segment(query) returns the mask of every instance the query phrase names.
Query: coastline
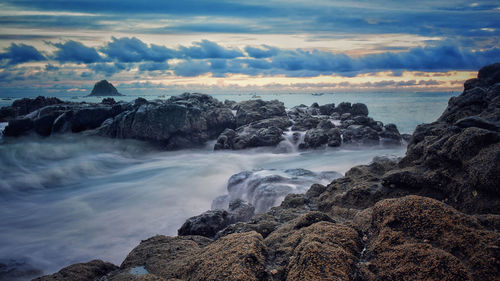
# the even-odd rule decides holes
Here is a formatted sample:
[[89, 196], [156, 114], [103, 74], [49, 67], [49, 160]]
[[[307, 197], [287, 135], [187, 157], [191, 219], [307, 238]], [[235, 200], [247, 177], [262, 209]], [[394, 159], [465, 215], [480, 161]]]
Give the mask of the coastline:
[[[413, 280], [417, 279], [494, 280], [498, 275], [498, 231], [500, 207], [498, 190], [499, 116], [499, 64], [480, 69], [478, 79], [466, 81], [463, 95], [451, 99], [448, 108], [436, 122], [417, 127], [410, 140], [406, 155], [402, 160], [375, 159], [372, 164], [354, 167], [342, 177], [325, 186], [316, 183], [303, 195], [287, 195], [281, 205], [254, 217], [248, 222], [233, 223], [218, 232], [216, 239], [192, 235], [174, 237], [156, 236], [144, 241], [132, 251], [119, 268], [98, 261], [70, 266], [58, 273], [35, 280], [92, 280], [99, 277], [105, 280], [167, 280], [173, 278], [185, 280], [288, 280], [337, 278], [343, 280]], [[82, 277], [82, 272], [89, 274], [87, 279], [76, 279]]]

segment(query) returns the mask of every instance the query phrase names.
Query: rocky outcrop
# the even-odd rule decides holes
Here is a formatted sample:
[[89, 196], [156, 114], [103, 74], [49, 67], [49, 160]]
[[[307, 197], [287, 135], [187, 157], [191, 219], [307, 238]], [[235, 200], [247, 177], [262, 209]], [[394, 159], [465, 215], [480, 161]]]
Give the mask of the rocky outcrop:
[[0, 108], [0, 122], [6, 122], [10, 120], [13, 120], [30, 113], [43, 107], [51, 105], [61, 104], [64, 102], [56, 98], [39, 96], [35, 99], [25, 98], [14, 101], [11, 106], [4, 107]]
[[135, 139], [149, 142], [164, 149], [177, 149], [201, 146], [209, 140], [216, 139], [215, 150], [230, 149], [236, 150], [257, 147], [275, 147], [277, 152], [283, 152], [328, 146], [335, 147], [345, 144], [377, 145], [381, 144], [400, 145], [402, 139], [396, 127], [391, 124], [384, 125], [368, 117], [368, 108], [363, 104], [340, 103], [337, 107], [333, 104], [294, 107], [287, 112], [282, 102], [274, 101], [251, 100], [238, 103], [230, 101], [220, 102], [211, 96], [194, 93], [185, 93], [165, 101], [157, 100], [152, 102], [140, 97], [132, 102], [117, 102], [112, 98], [104, 98], [101, 103], [85, 103], [63, 102], [54, 98], [25, 99], [14, 102], [11, 107], [5, 107], [0, 110], [0, 118], [9, 123], [4, 132], [5, 137], [15, 137], [32, 133], [47, 136], [55, 133], [80, 132], [87, 134], [116, 138]]
[[360, 264], [359, 270], [362, 280], [495, 280], [500, 275], [500, 267], [498, 267], [499, 250], [498, 241], [500, 237], [498, 233], [484, 228], [476, 217], [466, 215], [457, 211], [448, 205], [433, 199], [416, 196], [409, 196], [401, 198], [382, 200], [373, 207], [368, 234], [367, 250], [363, 254], [364, 261]]
[[178, 236], [197, 235], [212, 238], [217, 234], [217, 232], [223, 229], [229, 225], [238, 222], [246, 222], [254, 215], [255, 209], [252, 205], [240, 199], [236, 199], [229, 202], [228, 210], [220, 209], [210, 210], [205, 212], [200, 215], [188, 218], [178, 231]]
[[101, 80], [95, 84], [89, 96], [122, 96], [124, 95], [120, 94], [114, 86], [106, 80]]

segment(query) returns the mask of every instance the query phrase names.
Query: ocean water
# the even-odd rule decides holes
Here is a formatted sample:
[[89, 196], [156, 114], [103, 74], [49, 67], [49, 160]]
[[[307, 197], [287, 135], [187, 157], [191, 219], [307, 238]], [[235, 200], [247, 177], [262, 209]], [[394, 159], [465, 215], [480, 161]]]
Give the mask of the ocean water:
[[[214, 198], [226, 194], [226, 184], [230, 176], [245, 170], [264, 169], [307, 169], [314, 172], [333, 171], [345, 173], [351, 166], [368, 163], [376, 156], [400, 157], [404, 155], [405, 146], [388, 148], [384, 147], [325, 149], [279, 153], [271, 149], [257, 149], [242, 151], [212, 151], [213, 141], [202, 148], [169, 152], [155, 150], [144, 142], [85, 137], [74, 134], [46, 138], [28, 137], [0, 140], [0, 261], [11, 260], [25, 262], [48, 273], [52, 273], [67, 265], [99, 258], [119, 265], [131, 249], [139, 244], [141, 240], [157, 234], [174, 235], [185, 219], [209, 209]], [[284, 101], [287, 107], [300, 104], [325, 103], [346, 101], [367, 103], [372, 117], [385, 123], [395, 123], [402, 132], [410, 133], [418, 123], [434, 121], [445, 108], [451, 93], [363, 93], [314, 96], [304, 94], [288, 95], [262, 95], [263, 99], [278, 99]], [[219, 99], [247, 100], [249, 95], [214, 95]], [[137, 97], [125, 97], [131, 100]]]

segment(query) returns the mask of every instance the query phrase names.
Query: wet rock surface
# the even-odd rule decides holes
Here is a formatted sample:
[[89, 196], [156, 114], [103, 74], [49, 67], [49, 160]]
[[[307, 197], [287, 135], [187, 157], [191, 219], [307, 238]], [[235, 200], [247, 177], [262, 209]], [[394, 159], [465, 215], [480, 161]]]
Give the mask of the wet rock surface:
[[[131, 269], [142, 266], [147, 270], [146, 278], [192, 280], [448, 280], [498, 280], [500, 264], [500, 210], [499, 169], [500, 141], [498, 129], [500, 118], [500, 90], [499, 83], [500, 63], [481, 68], [477, 79], [466, 81], [464, 93], [450, 100], [448, 108], [436, 122], [419, 126], [411, 136], [406, 156], [401, 159], [375, 158], [371, 164], [353, 167], [344, 176], [326, 184], [313, 184], [305, 194], [287, 194], [281, 205], [254, 216], [247, 222], [234, 223], [217, 232], [213, 240], [198, 236], [165, 237], [157, 236], [144, 241], [132, 251], [118, 270], [110, 274], [105, 280], [141, 280], [130, 276]], [[344, 103], [335, 107], [305, 106], [293, 112], [297, 117], [305, 111], [314, 116], [333, 111], [349, 121], [354, 106]], [[232, 186], [238, 186], [253, 174], [249, 171], [231, 179]], [[391, 125], [374, 124], [372, 129], [377, 132], [395, 132]], [[369, 119], [357, 118], [357, 122], [370, 123]], [[356, 125], [348, 123], [337, 127], [346, 128]], [[360, 126], [351, 130], [362, 130]]]
[[88, 103], [64, 102], [54, 98], [25, 99], [14, 102], [12, 106], [0, 109], [0, 121], [10, 121], [3, 134], [7, 137], [16, 137], [33, 133], [43, 136], [47, 136], [58, 133], [80, 133], [114, 138], [133, 139], [146, 141], [164, 149], [171, 150], [203, 146], [208, 140], [216, 140], [215, 150], [231, 149], [235, 150], [258, 147], [275, 147], [277, 152], [285, 152], [330, 146], [337, 147], [343, 144], [354, 145], [401, 145], [403, 139], [394, 124], [385, 125], [368, 117], [368, 108], [363, 104], [340, 103], [337, 107], [333, 104], [304, 106], [300, 105], [287, 111], [282, 102], [276, 101], [251, 100], [241, 102], [227, 101], [223, 103], [208, 95], [193, 93], [185, 93], [166, 100], [149, 101], [143, 98], [138, 98], [132, 102], [118, 102], [112, 98], [104, 98], [101, 103]]

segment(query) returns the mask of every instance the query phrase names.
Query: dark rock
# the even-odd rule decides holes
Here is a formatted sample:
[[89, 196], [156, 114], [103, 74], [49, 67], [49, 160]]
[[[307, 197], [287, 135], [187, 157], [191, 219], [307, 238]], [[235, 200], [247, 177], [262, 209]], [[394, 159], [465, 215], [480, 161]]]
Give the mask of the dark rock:
[[327, 143], [329, 138], [328, 137], [327, 133], [322, 129], [311, 129], [306, 132], [304, 139], [304, 143], [302, 145], [301, 143], [301, 148], [316, 148], [321, 146]]
[[22, 119], [12, 120], [11, 120], [7, 126], [5, 127], [3, 135], [8, 136], [12, 136], [14, 137], [19, 136], [28, 132], [32, 129], [33, 129], [34, 125], [32, 120], [27, 118]]
[[232, 110], [235, 110], [237, 105], [237, 102], [235, 101], [229, 100], [225, 100], [224, 102], [224, 106]]
[[122, 96], [112, 84], [105, 80], [101, 80], [94, 85], [93, 89], [89, 95], [90, 96]]
[[402, 138], [397, 128], [394, 124], [386, 124], [381, 132], [378, 133], [381, 139], [383, 144], [392, 145], [400, 145], [402, 140]]
[[209, 210], [197, 216], [192, 217], [186, 220], [186, 221], [181, 227], [178, 231], [178, 236], [197, 235], [207, 237], [214, 237], [217, 232], [223, 229], [227, 226], [232, 223], [232, 219], [228, 212], [224, 210]]
[[321, 120], [318, 124], [316, 128], [326, 130], [330, 129], [335, 128], [335, 125], [329, 120]]
[[362, 125], [367, 125], [373, 120], [369, 120], [371, 119], [367, 117], [362, 115], [357, 115], [359, 116], [355, 116], [353, 119], [355, 122], [355, 124]]
[[103, 104], [109, 105], [113, 105], [117, 103], [116, 102], [113, 98], [105, 98], [100, 102]]
[[292, 129], [294, 131], [304, 131], [315, 128], [317, 127], [321, 120], [317, 118], [313, 117], [303, 117], [305, 118], [301, 118], [297, 119], [295, 123], [293, 124]]
[[253, 216], [255, 212], [255, 207], [250, 204], [240, 199], [236, 199], [229, 202], [228, 210], [232, 218], [233, 223], [238, 222], [245, 222], [251, 219]]
[[0, 122], [5, 122], [10, 120], [15, 119], [30, 113], [46, 106], [53, 105], [61, 104], [64, 102], [56, 98], [39, 96], [35, 99], [25, 98], [14, 101], [11, 106], [0, 108]]
[[331, 115], [335, 110], [335, 104], [333, 103], [329, 103], [331, 104], [327, 104], [319, 106], [320, 111], [321, 115]]
[[341, 102], [341, 103], [337, 105], [336, 110], [340, 115], [342, 115], [346, 113], [351, 113], [351, 109], [352, 109], [351, 103], [347, 102]]
[[364, 116], [368, 116], [369, 112], [368, 109], [366, 105], [362, 103], [355, 103], [352, 105], [351, 112], [350, 112], [353, 116], [357, 116], [359, 115]]
[[236, 114], [236, 126], [242, 126], [248, 124], [252, 122], [273, 117], [286, 116], [286, 112], [283, 103], [276, 100], [271, 101], [253, 100], [247, 100], [249, 101], [239, 102]]
[[346, 120], [350, 120], [352, 117], [351, 113], [344, 113], [340, 116], [340, 120], [344, 121]]
[[104, 262], [100, 260], [93, 260], [86, 263], [79, 263], [71, 265], [62, 269], [58, 272], [53, 274], [37, 278], [32, 281], [83, 281], [96, 280], [107, 275], [109, 273], [119, 268], [111, 263]]
[[454, 125], [461, 128], [474, 127], [490, 130], [500, 130], [500, 126], [492, 122], [490, 122], [480, 117], [476, 116], [470, 116], [456, 121]]
[[342, 143], [341, 131], [337, 128], [335, 128], [327, 131], [328, 139], [328, 146], [333, 147], [337, 147], [341, 145]]

